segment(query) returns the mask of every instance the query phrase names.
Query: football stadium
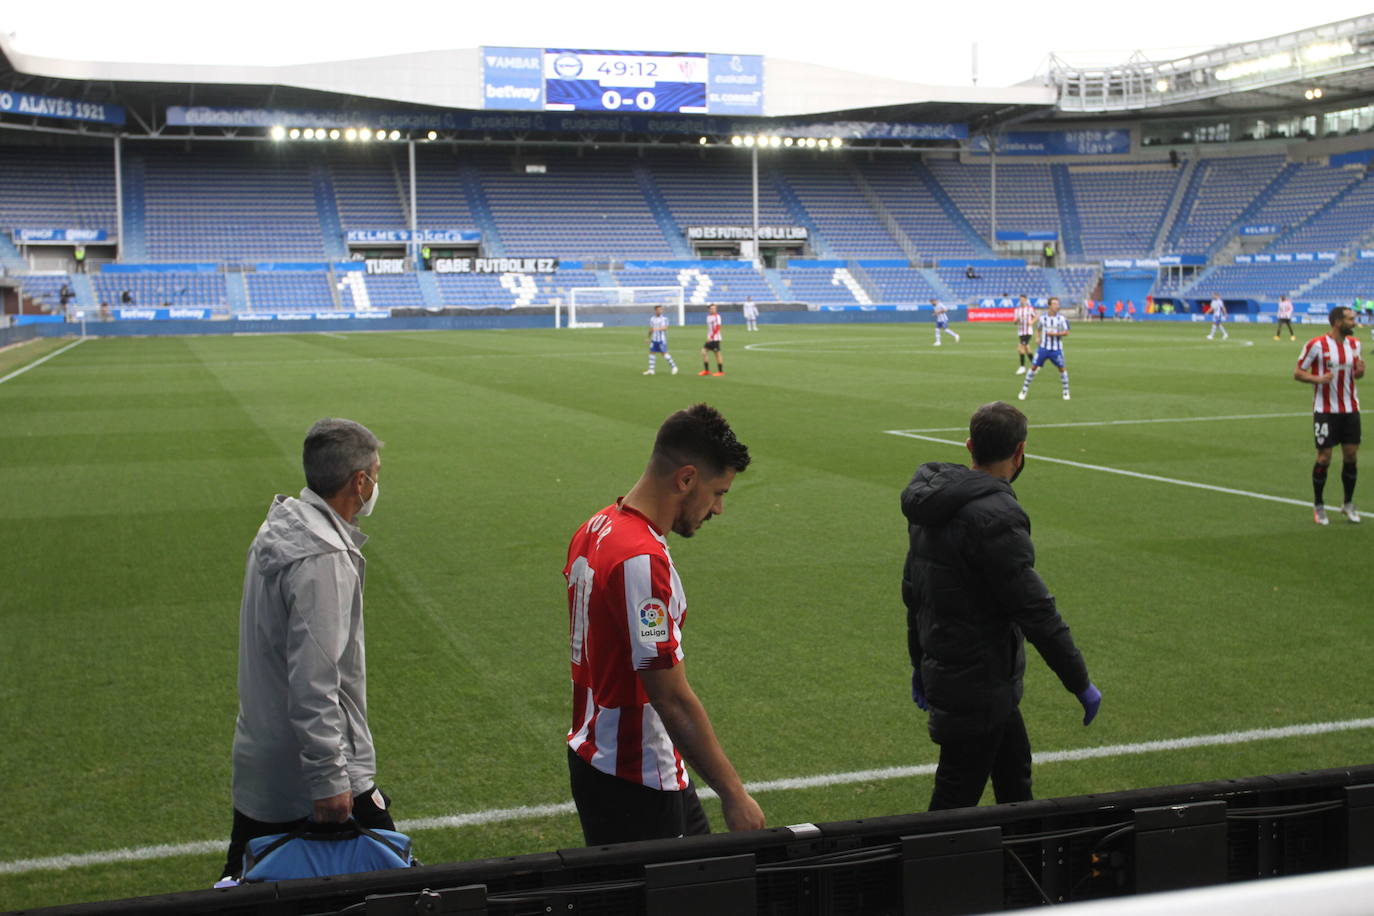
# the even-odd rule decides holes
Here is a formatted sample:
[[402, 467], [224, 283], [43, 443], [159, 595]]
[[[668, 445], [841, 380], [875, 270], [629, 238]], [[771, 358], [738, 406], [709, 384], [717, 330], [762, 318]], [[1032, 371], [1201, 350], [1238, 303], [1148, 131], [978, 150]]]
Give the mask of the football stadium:
[[[1357, 343], [1374, 329], [1374, 14], [1325, 24], [1176, 57], [1085, 69], [1054, 58], [1041, 76], [1014, 87], [932, 87], [759, 54], [489, 46], [285, 67], [114, 63], [33, 55], [0, 35], [0, 588], [0, 761], [10, 818], [0, 842], [0, 909], [114, 913], [972, 913], [1081, 901], [1086, 911], [1365, 912], [1374, 896], [1374, 629], [1365, 574], [1374, 483], [1357, 487], [1358, 404], [1314, 517], [1313, 382], [1294, 373], [1305, 344], [1352, 318], [1350, 374], [1364, 374]], [[325, 871], [214, 889], [229, 839], [245, 556], [275, 494], [300, 491], [305, 431], [326, 416], [362, 422], [384, 442], [367, 504], [367, 716], [392, 814], [423, 866], [332, 875]], [[766, 829], [726, 833], [720, 799], [694, 774], [715, 834], [587, 847], [569, 787], [569, 538], [637, 480], [665, 417], [702, 401], [718, 409], [753, 456], [700, 536], [669, 539], [692, 611], [682, 651], [721, 746], [766, 818]], [[902, 580], [909, 539], [902, 490], [926, 461], [968, 463], [969, 416], [994, 400], [1018, 405], [1030, 422], [1015, 497], [1034, 524], [1035, 561], [1103, 698], [1094, 721], [1031, 647], [1020, 705], [1034, 753], [1034, 800], [928, 812], [939, 751], [913, 698]], [[1059, 306], [1068, 320], [1059, 379], [1017, 349], [1021, 307], [1039, 329]]]

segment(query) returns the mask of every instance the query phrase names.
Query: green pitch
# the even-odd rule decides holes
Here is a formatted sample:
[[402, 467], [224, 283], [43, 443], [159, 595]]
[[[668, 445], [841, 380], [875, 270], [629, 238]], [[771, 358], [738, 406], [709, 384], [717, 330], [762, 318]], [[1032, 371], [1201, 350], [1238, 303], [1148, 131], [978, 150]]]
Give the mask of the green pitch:
[[[756, 458], [727, 498], [725, 514], [673, 550], [691, 604], [685, 642], [690, 676], [747, 783], [929, 764], [937, 757], [910, 697], [898, 579], [906, 538], [897, 495], [923, 460], [965, 460], [963, 425], [976, 405], [1017, 395], [1015, 341], [1009, 326], [959, 326], [965, 338], [934, 349], [932, 325], [764, 327], [757, 335], [727, 325], [725, 378], [697, 378], [699, 328], [670, 333], [683, 374], [646, 377], [642, 329], [89, 340], [0, 386], [0, 753], [8, 828], [0, 833], [0, 909], [207, 887], [216, 878], [229, 825], [229, 749], [234, 717], [237, 619], [244, 555], [273, 494], [301, 488], [300, 439], [313, 420], [335, 414], [365, 422], [383, 439], [384, 496], [369, 520], [367, 611], [371, 713], [384, 785], [401, 820], [472, 814], [479, 823], [414, 830], [419, 855], [428, 863], [541, 851], [579, 843], [573, 814], [503, 815], [500, 810], [568, 801], [563, 743], [569, 698], [563, 563], [570, 533], [637, 478], [660, 420], [697, 399], [719, 406]], [[1331, 733], [1128, 753], [1120, 745], [1370, 718], [1371, 619], [1363, 570], [1374, 521], [1317, 528], [1310, 519], [1311, 389], [1290, 380], [1298, 346], [1257, 327], [1232, 325], [1230, 342], [1207, 342], [1205, 324], [1075, 324], [1067, 348], [1074, 400], [1063, 402], [1053, 369], [1043, 370], [1026, 401], [1033, 458], [1015, 487], [1033, 522], [1040, 567], [1106, 696], [1096, 724], [1082, 728], [1079, 707], [1032, 652], [1024, 708], [1036, 752], [1102, 749], [1102, 757], [1037, 765], [1036, 792], [1045, 797], [1370, 762], [1369, 723]], [[758, 792], [771, 825], [923, 811], [931, 777], [906, 775]], [[35, 868], [24, 860], [172, 845], [162, 857]], [[58, 347], [43, 341], [0, 352], [0, 377]], [[1332, 470], [1327, 502], [1340, 503], [1340, 479]], [[1374, 475], [1358, 494], [1374, 509]]]

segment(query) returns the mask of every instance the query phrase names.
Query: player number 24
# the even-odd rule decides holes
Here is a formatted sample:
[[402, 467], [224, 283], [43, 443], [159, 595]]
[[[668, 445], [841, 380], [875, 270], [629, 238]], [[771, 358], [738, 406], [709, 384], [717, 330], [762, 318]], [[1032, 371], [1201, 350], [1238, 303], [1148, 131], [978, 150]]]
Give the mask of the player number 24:
[[1329, 424], [1325, 422], [1314, 422], [1314, 434], [1316, 438], [1323, 440], [1327, 438], [1329, 431]]

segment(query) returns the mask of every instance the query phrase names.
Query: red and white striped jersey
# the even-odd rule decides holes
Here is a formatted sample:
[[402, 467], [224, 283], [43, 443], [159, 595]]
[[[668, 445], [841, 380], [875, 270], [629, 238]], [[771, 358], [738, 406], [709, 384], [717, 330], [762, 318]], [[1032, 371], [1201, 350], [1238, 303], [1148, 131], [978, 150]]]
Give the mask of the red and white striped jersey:
[[683, 660], [681, 631], [687, 603], [664, 537], [644, 515], [617, 502], [596, 514], [573, 535], [564, 572], [568, 585], [573, 711], [567, 741], [572, 750], [600, 771], [659, 790], [684, 790], [688, 785], [688, 775], [682, 759], [643, 688], [637, 671], [671, 668]]
[[708, 335], [708, 341], [721, 341], [721, 316], [718, 314], [712, 314], [708, 313], [707, 317]]
[[1326, 333], [1309, 341], [1303, 348], [1298, 364], [1300, 369], [1318, 376], [1331, 372], [1333, 377], [1329, 383], [1314, 385], [1314, 413], [1354, 413], [1360, 411], [1354, 375], [1354, 365], [1361, 353], [1360, 341], [1354, 336], [1341, 339]]
[[1036, 319], [1036, 311], [1033, 305], [1029, 303], [1017, 306], [1014, 313], [1014, 319], [1017, 325], [1017, 335], [1028, 336], [1033, 335]]

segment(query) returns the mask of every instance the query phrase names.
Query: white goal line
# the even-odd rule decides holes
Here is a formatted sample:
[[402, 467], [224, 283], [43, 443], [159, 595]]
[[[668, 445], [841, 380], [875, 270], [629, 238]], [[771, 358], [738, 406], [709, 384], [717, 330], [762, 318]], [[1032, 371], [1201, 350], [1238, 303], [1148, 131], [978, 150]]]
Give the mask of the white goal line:
[[[1303, 737], [1374, 728], [1374, 717], [1313, 723], [1095, 747], [1035, 753], [1032, 760], [1038, 765], [1108, 758]], [[0, 875], [15, 875], [38, 871], [57, 871], [134, 861], [158, 860], [173, 857], [226, 852], [228, 839], [134, 847], [81, 854], [70, 854], [0, 862]], [[396, 827], [403, 832], [447, 829], [571, 814], [575, 809], [572, 801], [550, 804], [491, 809], [439, 817], [401, 820]], [[751, 793], [798, 790], [856, 783], [876, 782], [932, 775], [937, 767], [934, 763], [751, 782], [744, 786]], [[698, 793], [705, 798], [716, 797], [709, 789]]]

